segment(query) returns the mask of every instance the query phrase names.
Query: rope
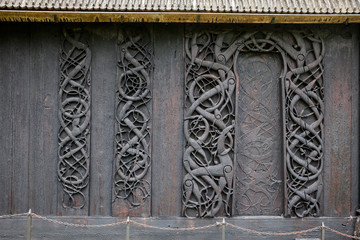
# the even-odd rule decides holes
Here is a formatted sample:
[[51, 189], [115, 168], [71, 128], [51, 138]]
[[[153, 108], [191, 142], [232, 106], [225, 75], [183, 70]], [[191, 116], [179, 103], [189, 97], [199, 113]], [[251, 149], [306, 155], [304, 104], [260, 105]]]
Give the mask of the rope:
[[124, 221], [117, 222], [108, 224], [90, 225], [86, 224], [76, 224], [52, 219], [33, 213], [29, 212], [27, 213], [13, 214], [5, 215], [1, 215], [0, 219], [4, 219], [16, 217], [21, 216], [30, 216], [49, 222], [62, 225], [75, 227], [86, 228], [98, 228], [109, 227], [132, 223], [145, 228], [149, 228], [167, 231], [193, 231], [207, 229], [212, 228], [218, 226], [228, 226], [233, 228], [239, 230], [253, 234], [259, 235], [276, 236], [280, 236], [299, 235], [311, 232], [314, 232], [322, 229], [326, 229], [334, 233], [348, 238], [360, 240], [360, 237], [350, 235], [343, 233], [324, 225], [315, 227], [308, 229], [298, 231], [288, 232], [263, 232], [245, 228], [229, 223], [225, 222], [224, 218], [222, 222], [218, 222], [209, 225], [197, 227], [181, 228], [159, 227], [154, 226], [143, 223], [137, 222], [129, 219], [129, 217]]
[[141, 227], [156, 229], [168, 231], [192, 231], [206, 229], [221, 225], [222, 224], [217, 223], [209, 225], [198, 227], [180, 228], [176, 228], [158, 227], [149, 225], [133, 221], [130, 221], [136, 225], [143, 226]]
[[225, 224], [236, 229], [251, 233], [259, 235], [278, 236], [286, 236], [290, 235], [303, 234], [320, 230], [323, 227], [319, 226], [304, 230], [299, 231], [287, 232], [263, 232], [249, 229], [234, 225], [230, 223], [227, 223]]
[[360, 237], [348, 235], [349, 234], [345, 234], [331, 228], [326, 226], [322, 227], [332, 232], [345, 237], [355, 239], [360, 239]]
[[21, 213], [19, 214], [14, 214], [4, 215], [0, 216], [0, 219], [4, 219], [9, 218], [20, 216], [26, 216], [29, 214], [27, 213]]
[[32, 213], [31, 215], [36, 218], [53, 223], [63, 225], [75, 227], [88, 228], [95, 228], [110, 227], [125, 224], [131, 222], [129, 220], [114, 223], [108, 224], [91, 225], [85, 224], [75, 224], [61, 221], [52, 219]]

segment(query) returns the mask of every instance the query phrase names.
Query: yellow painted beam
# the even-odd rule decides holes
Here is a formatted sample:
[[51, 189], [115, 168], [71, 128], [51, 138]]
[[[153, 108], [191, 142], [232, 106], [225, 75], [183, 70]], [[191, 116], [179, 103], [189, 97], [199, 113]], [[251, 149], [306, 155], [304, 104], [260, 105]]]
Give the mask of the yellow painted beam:
[[138, 22], [180, 23], [261, 23], [284, 24], [332, 24], [355, 23], [360, 23], [360, 14], [261, 14], [239, 13], [234, 13], [182, 12], [106, 12], [84, 11], [36, 11], [14, 10], [0, 10], [0, 22], [119, 22], [123, 23]]

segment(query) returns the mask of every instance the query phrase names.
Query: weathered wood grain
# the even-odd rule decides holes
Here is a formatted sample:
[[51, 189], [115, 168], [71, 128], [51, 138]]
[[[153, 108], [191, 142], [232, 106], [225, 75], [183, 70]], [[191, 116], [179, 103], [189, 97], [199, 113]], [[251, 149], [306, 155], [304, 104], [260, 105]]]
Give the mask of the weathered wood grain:
[[153, 89], [153, 133], [152, 192], [152, 216], [179, 216], [181, 212], [182, 186], [182, 175], [183, 169], [182, 165], [183, 143], [183, 133], [184, 67], [183, 45], [184, 33], [183, 25], [154, 25], [154, 46], [155, 62]]
[[352, 74], [351, 78], [352, 80], [351, 84], [352, 94], [351, 102], [352, 110], [352, 123], [351, 130], [352, 134], [351, 139], [351, 173], [352, 177], [351, 182], [352, 182], [351, 189], [352, 197], [351, 204], [351, 209], [350, 214], [355, 216], [355, 211], [360, 208], [359, 195], [359, 173], [360, 169], [359, 158], [359, 137], [360, 133], [359, 126], [359, 96], [360, 98], [359, 89], [359, 75], [360, 59], [359, 61], [360, 53], [359, 49], [360, 45], [359, 26], [353, 26], [352, 43], [352, 53]]
[[31, 25], [30, 42], [30, 98], [29, 102], [30, 106], [29, 132], [30, 136], [29, 147], [29, 208], [40, 214], [55, 215], [57, 203], [57, 189], [56, 191], [57, 181], [56, 171], [57, 155], [55, 149], [57, 149], [57, 132], [58, 128], [57, 107], [58, 65], [58, 57], [60, 40], [59, 36], [60, 30], [58, 26], [51, 24], [42, 25]]
[[352, 130], [351, 125], [353, 120], [352, 111], [352, 63], [353, 56], [352, 39], [352, 28], [346, 27], [340, 31], [334, 32], [325, 39], [326, 48], [326, 54], [324, 60], [324, 87], [325, 118], [324, 122], [325, 134], [324, 138], [325, 142], [324, 157], [324, 206], [323, 208], [325, 216], [349, 216], [350, 213], [352, 172], [351, 167], [351, 150]]
[[111, 191], [113, 183], [113, 167], [114, 153], [114, 140], [115, 104], [115, 90], [116, 68], [116, 28], [112, 25], [98, 25], [88, 30], [91, 34], [90, 44], [92, 48], [92, 105], [91, 128], [91, 151], [90, 184], [90, 196], [89, 215], [96, 215], [107, 216], [111, 215], [111, 206], [112, 196]]
[[28, 180], [29, 150], [30, 135], [29, 135], [31, 106], [29, 101], [30, 97], [30, 53], [29, 36], [30, 32], [28, 26], [22, 24], [21, 26], [11, 27], [12, 32], [10, 37], [11, 41], [11, 57], [7, 60], [10, 65], [9, 77], [11, 80], [11, 96], [12, 106], [11, 115], [13, 140], [12, 138], [12, 195], [11, 212], [18, 213], [27, 212], [29, 208], [28, 202], [29, 190]]
[[10, 211], [12, 195], [11, 189], [12, 171], [12, 145], [13, 141], [12, 126], [11, 116], [12, 108], [12, 81], [10, 71], [9, 59], [12, 58], [11, 53], [11, 45], [14, 34], [11, 30], [8, 24], [2, 24], [1, 26], [3, 35], [0, 38], [0, 87], [0, 158], [0, 187], [1, 191], [0, 198], [0, 214], [8, 214]]

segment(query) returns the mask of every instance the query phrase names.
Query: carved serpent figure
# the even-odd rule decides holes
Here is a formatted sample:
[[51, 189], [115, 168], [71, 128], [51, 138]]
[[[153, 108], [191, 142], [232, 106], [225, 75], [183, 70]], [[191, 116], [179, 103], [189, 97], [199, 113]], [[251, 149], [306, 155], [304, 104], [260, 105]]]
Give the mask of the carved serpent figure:
[[116, 138], [116, 153], [115, 166], [116, 170], [114, 179], [115, 189], [115, 197], [127, 200], [131, 207], [135, 208], [143, 204], [150, 197], [150, 183], [145, 179], [150, 169], [150, 113], [148, 107], [149, 102], [151, 98], [150, 89], [150, 75], [152, 71], [152, 60], [151, 47], [142, 34], [120, 33], [119, 45], [120, 55], [119, 53], [118, 68], [120, 72], [117, 84], [117, 96], [116, 129], [117, 133]]
[[[322, 139], [323, 125], [323, 71], [322, 60], [324, 56], [324, 44], [320, 38], [311, 33], [305, 32], [287, 32], [246, 31], [221, 33], [197, 32], [188, 35], [185, 43], [186, 57], [186, 109], [184, 127], [186, 146], [183, 162], [186, 173], [183, 184], [183, 215], [190, 217], [210, 217], [223, 214], [231, 215], [232, 195], [233, 191], [234, 159], [233, 149], [234, 137], [234, 105], [235, 85], [239, 78], [236, 71], [236, 62], [241, 52], [278, 53], [281, 57], [283, 65], [280, 78], [283, 88], [283, 96], [282, 107], [284, 112], [283, 127], [284, 135], [286, 173], [287, 205], [287, 213], [301, 217], [320, 214], [320, 199], [322, 188], [323, 145]], [[264, 195], [270, 194], [264, 190]]]
[[[230, 68], [223, 64], [216, 61], [211, 53], [208, 53], [198, 46], [198, 42], [205, 43], [204, 48], [209, 47], [205, 44], [213, 44], [210, 34], [199, 35], [195, 34], [192, 38], [188, 38], [186, 42], [186, 54], [188, 62], [187, 66], [186, 87], [187, 103], [184, 126], [185, 134], [187, 145], [184, 155], [183, 162], [186, 172], [183, 183], [184, 188], [183, 199], [183, 214], [188, 217], [213, 217], [219, 212], [225, 212], [226, 215], [230, 215], [230, 209], [233, 180], [233, 143], [234, 115], [233, 102], [235, 87], [235, 77]], [[205, 55], [201, 58], [197, 57], [199, 53]], [[197, 71], [201, 71], [204, 74], [198, 74]]]
[[58, 133], [59, 143], [58, 154], [59, 158], [58, 165], [58, 178], [62, 185], [65, 193], [63, 200], [63, 206], [71, 208], [83, 208], [86, 202], [85, 196], [83, 192], [88, 184], [89, 170], [89, 148], [90, 144], [89, 140], [90, 122], [90, 72], [91, 52], [88, 46], [80, 41], [81, 32], [76, 29], [71, 34], [64, 29], [63, 32], [65, 38], [61, 49], [60, 58], [60, 67], [59, 102], [59, 120], [61, 126]]

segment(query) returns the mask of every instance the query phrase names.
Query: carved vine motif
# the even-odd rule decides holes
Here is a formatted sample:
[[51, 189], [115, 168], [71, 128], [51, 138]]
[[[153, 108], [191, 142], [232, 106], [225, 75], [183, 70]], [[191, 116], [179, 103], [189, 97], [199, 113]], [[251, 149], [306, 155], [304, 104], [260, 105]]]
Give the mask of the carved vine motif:
[[140, 207], [150, 196], [150, 184], [147, 177], [150, 170], [150, 165], [151, 161], [150, 154], [150, 112], [149, 108], [151, 97], [150, 89], [151, 87], [151, 76], [153, 67], [152, 54], [152, 46], [148, 36], [143, 33], [119, 33], [119, 55], [118, 64], [119, 76], [117, 80], [117, 96], [116, 119], [116, 151], [114, 185], [115, 183], [115, 198], [126, 199], [132, 208]]
[[300, 32], [285, 33], [252, 31], [254, 32], [202, 33], [194, 33], [186, 38], [186, 110], [184, 127], [187, 143], [184, 155], [183, 162], [186, 173], [183, 184], [183, 211], [185, 216], [210, 217], [222, 214], [230, 215], [232, 211], [231, 207], [233, 187], [234, 161], [233, 153], [234, 133], [234, 98], [235, 80], [239, 79], [235, 68], [237, 59], [242, 52], [278, 53], [283, 61], [281, 79], [284, 89], [285, 99], [283, 103], [285, 114], [284, 124], [285, 128], [286, 167], [287, 207], [288, 213], [300, 217], [312, 215], [319, 215], [319, 200], [322, 189], [321, 175], [323, 162], [322, 144], [323, 114], [323, 85], [322, 76], [323, 72], [322, 61], [324, 54], [324, 46], [322, 40], [310, 33]]
[[86, 197], [83, 191], [88, 186], [89, 169], [90, 141], [89, 137], [90, 125], [90, 72], [91, 52], [88, 46], [81, 40], [81, 32], [77, 30], [71, 31], [64, 30], [64, 39], [61, 50], [60, 57], [60, 63], [59, 104], [59, 118], [61, 127], [58, 134], [59, 144], [58, 155], [59, 159], [58, 166], [58, 178], [64, 189], [63, 206], [67, 208], [83, 208], [86, 203]]

